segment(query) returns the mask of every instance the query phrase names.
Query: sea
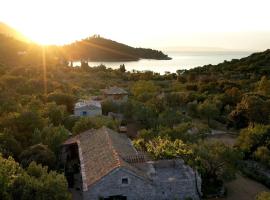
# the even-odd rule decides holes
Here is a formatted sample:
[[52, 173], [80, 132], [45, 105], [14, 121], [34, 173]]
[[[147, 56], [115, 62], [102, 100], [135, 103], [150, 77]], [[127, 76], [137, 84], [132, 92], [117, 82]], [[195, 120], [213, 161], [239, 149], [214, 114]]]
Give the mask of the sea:
[[[151, 71], [162, 74], [166, 72], [174, 73], [180, 69], [189, 69], [210, 64], [214, 65], [225, 61], [229, 61], [233, 59], [239, 59], [248, 56], [254, 52], [240, 51], [222, 51], [192, 52], [169, 51], [167, 52], [163, 52], [167, 54], [173, 59], [169, 60], [161, 60], [145, 59], [141, 59], [137, 61], [133, 61], [111, 62], [101, 62], [103, 61], [95, 62], [92, 61], [88, 62], [89, 66], [92, 67], [97, 66], [101, 64], [105, 65], [108, 68], [117, 69], [120, 65], [124, 64], [127, 71]], [[80, 61], [73, 62], [73, 66], [80, 66]]]

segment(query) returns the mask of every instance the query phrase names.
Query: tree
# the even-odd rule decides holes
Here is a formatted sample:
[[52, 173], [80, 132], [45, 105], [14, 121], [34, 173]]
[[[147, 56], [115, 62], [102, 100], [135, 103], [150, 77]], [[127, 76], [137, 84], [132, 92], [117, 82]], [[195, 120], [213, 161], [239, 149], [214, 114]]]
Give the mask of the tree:
[[69, 136], [69, 131], [62, 126], [55, 127], [53, 126], [43, 127], [42, 131], [36, 130], [35, 131], [33, 135], [33, 144], [44, 143], [42, 144], [48, 145], [48, 146], [52, 152], [53, 151], [57, 157], [58, 157], [61, 146], [61, 145]]
[[124, 73], [125, 71], [126, 73], [125, 65], [123, 63], [122, 66], [121, 64], [119, 68], [120, 72]]
[[184, 118], [182, 114], [174, 109], [168, 109], [166, 110], [159, 115], [159, 124], [163, 126], [167, 126], [171, 128], [175, 125], [183, 121], [183, 117]]
[[242, 94], [240, 90], [236, 87], [234, 87], [227, 89], [225, 92], [225, 100], [224, 98], [225, 102], [224, 103], [231, 105], [236, 105], [238, 101], [239, 102], [241, 100], [241, 96]]
[[25, 170], [20, 167], [19, 163], [15, 162], [11, 156], [7, 159], [3, 158], [0, 153], [0, 200], [9, 200], [14, 199], [19, 200], [34, 199], [32, 200], [48, 199], [52, 199], [59, 200], [64, 199], [71, 200], [71, 196], [67, 189], [67, 182], [64, 176], [53, 171], [48, 172], [48, 168], [38, 165], [34, 162], [30, 164], [28, 168]]
[[256, 151], [253, 153], [253, 157], [260, 162], [266, 165], [266, 166], [270, 166], [270, 150], [265, 146], [261, 146], [259, 147], [258, 147]]
[[39, 112], [27, 111], [23, 111], [23, 112], [16, 116], [15, 117], [15, 121], [14, 126], [15, 124], [15, 130], [13, 130], [15, 139], [21, 143], [23, 147], [24, 146], [28, 146], [31, 145], [32, 136], [33, 132], [37, 129], [41, 130], [47, 123], [47, 121], [43, 118], [42, 117]]
[[16, 163], [12, 157], [10, 157], [7, 159], [3, 158], [1, 154], [0, 155], [0, 199], [5, 200], [10, 200], [12, 196], [11, 197], [10, 189], [17, 177], [21, 175], [23, 172], [18, 163]]
[[236, 108], [235, 110], [231, 111], [231, 112], [228, 117], [230, 121], [234, 126], [234, 127], [238, 129], [243, 128], [248, 126], [249, 121], [244, 110]]
[[155, 132], [151, 129], [141, 129], [143, 130], [139, 130], [138, 135], [138, 137], [144, 140], [144, 141], [148, 141], [152, 139], [156, 136]]
[[156, 128], [158, 123], [158, 115], [157, 111], [148, 106], [145, 105], [145, 104], [138, 102], [133, 102], [132, 111], [133, 115], [133, 119], [141, 123], [144, 127], [145, 128]]
[[256, 200], [270, 200], [270, 192], [263, 192], [259, 193], [256, 197]]
[[74, 134], [78, 134], [82, 132], [86, 131], [93, 128], [96, 129], [100, 128], [103, 126], [105, 126], [112, 129], [117, 131], [119, 126], [119, 122], [117, 120], [113, 120], [112, 118], [104, 116], [98, 116], [96, 117], [84, 117], [79, 119], [75, 124], [73, 128], [73, 132]]
[[67, 115], [67, 113], [66, 106], [62, 105], [58, 105], [54, 102], [53, 102], [46, 104], [45, 109], [43, 111], [43, 115], [44, 117], [49, 119], [49, 120], [53, 125], [57, 126], [63, 123], [65, 118]]
[[257, 148], [261, 146], [265, 146], [269, 144], [270, 140], [270, 126], [255, 124], [255, 126], [253, 127], [251, 126], [242, 130], [237, 140], [237, 145], [239, 149], [245, 153], [248, 157], [252, 155], [257, 149]]
[[48, 168], [38, 165], [33, 161], [24, 172], [22, 175], [17, 177], [14, 182], [11, 188], [11, 194], [14, 199], [22, 200], [31, 199], [35, 200], [44, 199], [52, 199], [59, 200], [64, 199], [71, 200], [71, 196], [67, 189], [68, 185], [64, 175], [58, 173], [54, 171], [49, 171], [48, 173]]
[[193, 101], [195, 102], [189, 102], [187, 105], [188, 114], [193, 117], [199, 116], [198, 115], [198, 105], [197, 101]]
[[56, 158], [53, 152], [45, 145], [41, 144], [39, 144], [31, 146], [22, 152], [19, 157], [20, 162], [23, 167], [25, 167], [29, 166], [30, 163], [34, 161], [37, 163], [41, 164], [44, 166], [49, 166], [52, 170], [55, 166], [55, 164]]
[[14, 138], [12, 134], [8, 133], [0, 133], [0, 152], [4, 157], [8, 157], [11, 156], [15, 158], [18, 158], [19, 154], [22, 150], [21, 144]]
[[210, 125], [210, 119], [212, 119], [216, 117], [217, 115], [218, 117], [219, 111], [216, 105], [216, 104], [213, 103], [209, 101], [205, 100], [203, 103], [199, 104], [199, 112], [201, 116], [207, 118], [208, 126]]
[[266, 79], [268, 78], [265, 76], [263, 76], [258, 84], [258, 91], [264, 95], [266, 95], [270, 94], [270, 81]]
[[200, 142], [202, 143], [194, 144], [193, 148], [195, 159], [191, 161], [194, 166], [198, 169], [203, 179], [210, 182], [214, 182], [218, 180], [229, 180], [233, 178], [235, 174], [236, 170], [235, 165], [237, 161], [241, 159], [241, 154], [235, 151], [231, 148], [220, 142]]
[[72, 113], [73, 109], [74, 109], [75, 99], [72, 95], [66, 93], [58, 92], [53, 92], [55, 93], [50, 93], [47, 98], [48, 102], [54, 102], [58, 105], [65, 105], [67, 109], [68, 112]]
[[[139, 81], [138, 81], [132, 86], [131, 91], [134, 96], [139, 100], [148, 100], [159, 92], [159, 87], [154, 84], [154, 82], [150, 81], [145, 81], [141, 80]], [[146, 99], [144, 98], [147, 94], [149, 96]]]
[[237, 119], [239, 119], [239, 116], [244, 117], [251, 123], [254, 125], [254, 123], [264, 123], [264, 124], [268, 122], [268, 117], [270, 113], [269, 103], [266, 101], [257, 96], [252, 95], [252, 96], [247, 95], [242, 98], [241, 102], [237, 104], [236, 108], [230, 115], [232, 120]]
[[110, 112], [118, 113], [120, 108], [120, 106], [112, 101], [110, 101], [106, 100], [108, 101], [103, 101], [102, 104], [102, 114], [107, 115], [108, 115], [109, 111]]
[[179, 139], [186, 143], [193, 143], [205, 137], [205, 133], [210, 131], [208, 129], [208, 128], [200, 124], [197, 124], [195, 125], [189, 122], [185, 122], [187, 123], [182, 123], [177, 125], [172, 128], [161, 127], [159, 131], [159, 135], [162, 137], [167, 137], [171, 139], [173, 141], [177, 139]]
[[184, 144], [181, 140], [176, 139], [175, 141], [172, 141], [166, 138], [164, 138], [158, 137], [154, 139], [149, 141], [146, 145], [147, 152], [148, 152], [156, 159], [169, 159], [182, 157], [180, 158], [185, 159], [192, 154], [192, 150], [190, 149], [188, 145]]

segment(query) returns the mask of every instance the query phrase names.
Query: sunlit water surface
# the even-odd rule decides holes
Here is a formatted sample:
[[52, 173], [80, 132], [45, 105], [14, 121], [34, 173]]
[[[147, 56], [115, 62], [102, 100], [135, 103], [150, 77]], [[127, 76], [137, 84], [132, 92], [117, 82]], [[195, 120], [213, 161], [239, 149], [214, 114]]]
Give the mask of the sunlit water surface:
[[[172, 60], [160, 60], [142, 59], [138, 61], [118, 62], [91, 62], [93, 61], [88, 62], [89, 66], [97, 66], [101, 64], [105, 65], [108, 68], [117, 69], [122, 64], [124, 64], [127, 71], [137, 70], [142, 71], [149, 70], [163, 74], [167, 71], [172, 73], [179, 69], [188, 69], [209, 64], [217, 64], [222, 62], [226, 60], [229, 61], [233, 59], [238, 59], [249, 55], [253, 52], [195, 52], [188, 53], [178, 52], [164, 52], [172, 58]], [[80, 62], [73, 62], [73, 66], [80, 66]]]

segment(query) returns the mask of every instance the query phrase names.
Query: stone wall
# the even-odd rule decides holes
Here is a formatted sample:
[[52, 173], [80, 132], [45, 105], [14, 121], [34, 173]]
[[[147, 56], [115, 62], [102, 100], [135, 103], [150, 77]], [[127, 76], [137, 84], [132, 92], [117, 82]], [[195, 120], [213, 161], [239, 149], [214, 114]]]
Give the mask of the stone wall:
[[[127, 197], [127, 200], [184, 200], [188, 198], [195, 200], [199, 199], [196, 189], [196, 183], [195, 176], [172, 181], [171, 182], [165, 181], [155, 181], [155, 178], [151, 181], [139, 177], [131, 172], [127, 170], [122, 168], [118, 168], [104, 177], [98, 182], [90, 187], [89, 190], [84, 192], [84, 200], [97, 200], [102, 197], [105, 198], [105, 197], [121, 195]], [[124, 185], [122, 183], [122, 178], [128, 178], [129, 183]]]
[[[111, 196], [118, 195], [126, 196], [128, 200], [154, 200], [155, 192], [153, 185], [145, 180], [126, 170], [121, 168], [118, 168], [113, 171], [104, 177], [98, 182], [90, 187], [89, 190], [84, 192], [83, 197], [84, 200], [97, 200], [102, 197], [104, 198], [107, 197]], [[128, 178], [129, 183], [124, 185], [123, 183], [122, 185], [122, 178]]]

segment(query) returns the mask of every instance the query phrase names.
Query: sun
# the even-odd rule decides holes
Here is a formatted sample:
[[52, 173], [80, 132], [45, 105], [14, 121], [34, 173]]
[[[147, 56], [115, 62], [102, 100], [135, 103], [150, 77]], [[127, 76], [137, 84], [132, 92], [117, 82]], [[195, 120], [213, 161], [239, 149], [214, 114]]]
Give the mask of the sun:
[[69, 42], [67, 38], [63, 37], [57, 37], [57, 35], [55, 35], [50, 31], [48, 29], [42, 30], [44, 29], [37, 30], [39, 29], [27, 29], [29, 30], [24, 32], [26, 32], [25, 35], [32, 41], [38, 44], [43, 45], [61, 45], [65, 44]]
[[32, 41], [38, 44], [43, 45], [61, 45], [70, 43], [80, 38], [78, 33], [80, 33], [80, 31], [71, 31], [66, 27], [70, 27], [63, 23], [59, 23], [53, 22], [53, 19], [38, 16], [40, 18], [36, 21], [29, 21], [23, 24], [23, 26], [20, 30], [24, 35]]

